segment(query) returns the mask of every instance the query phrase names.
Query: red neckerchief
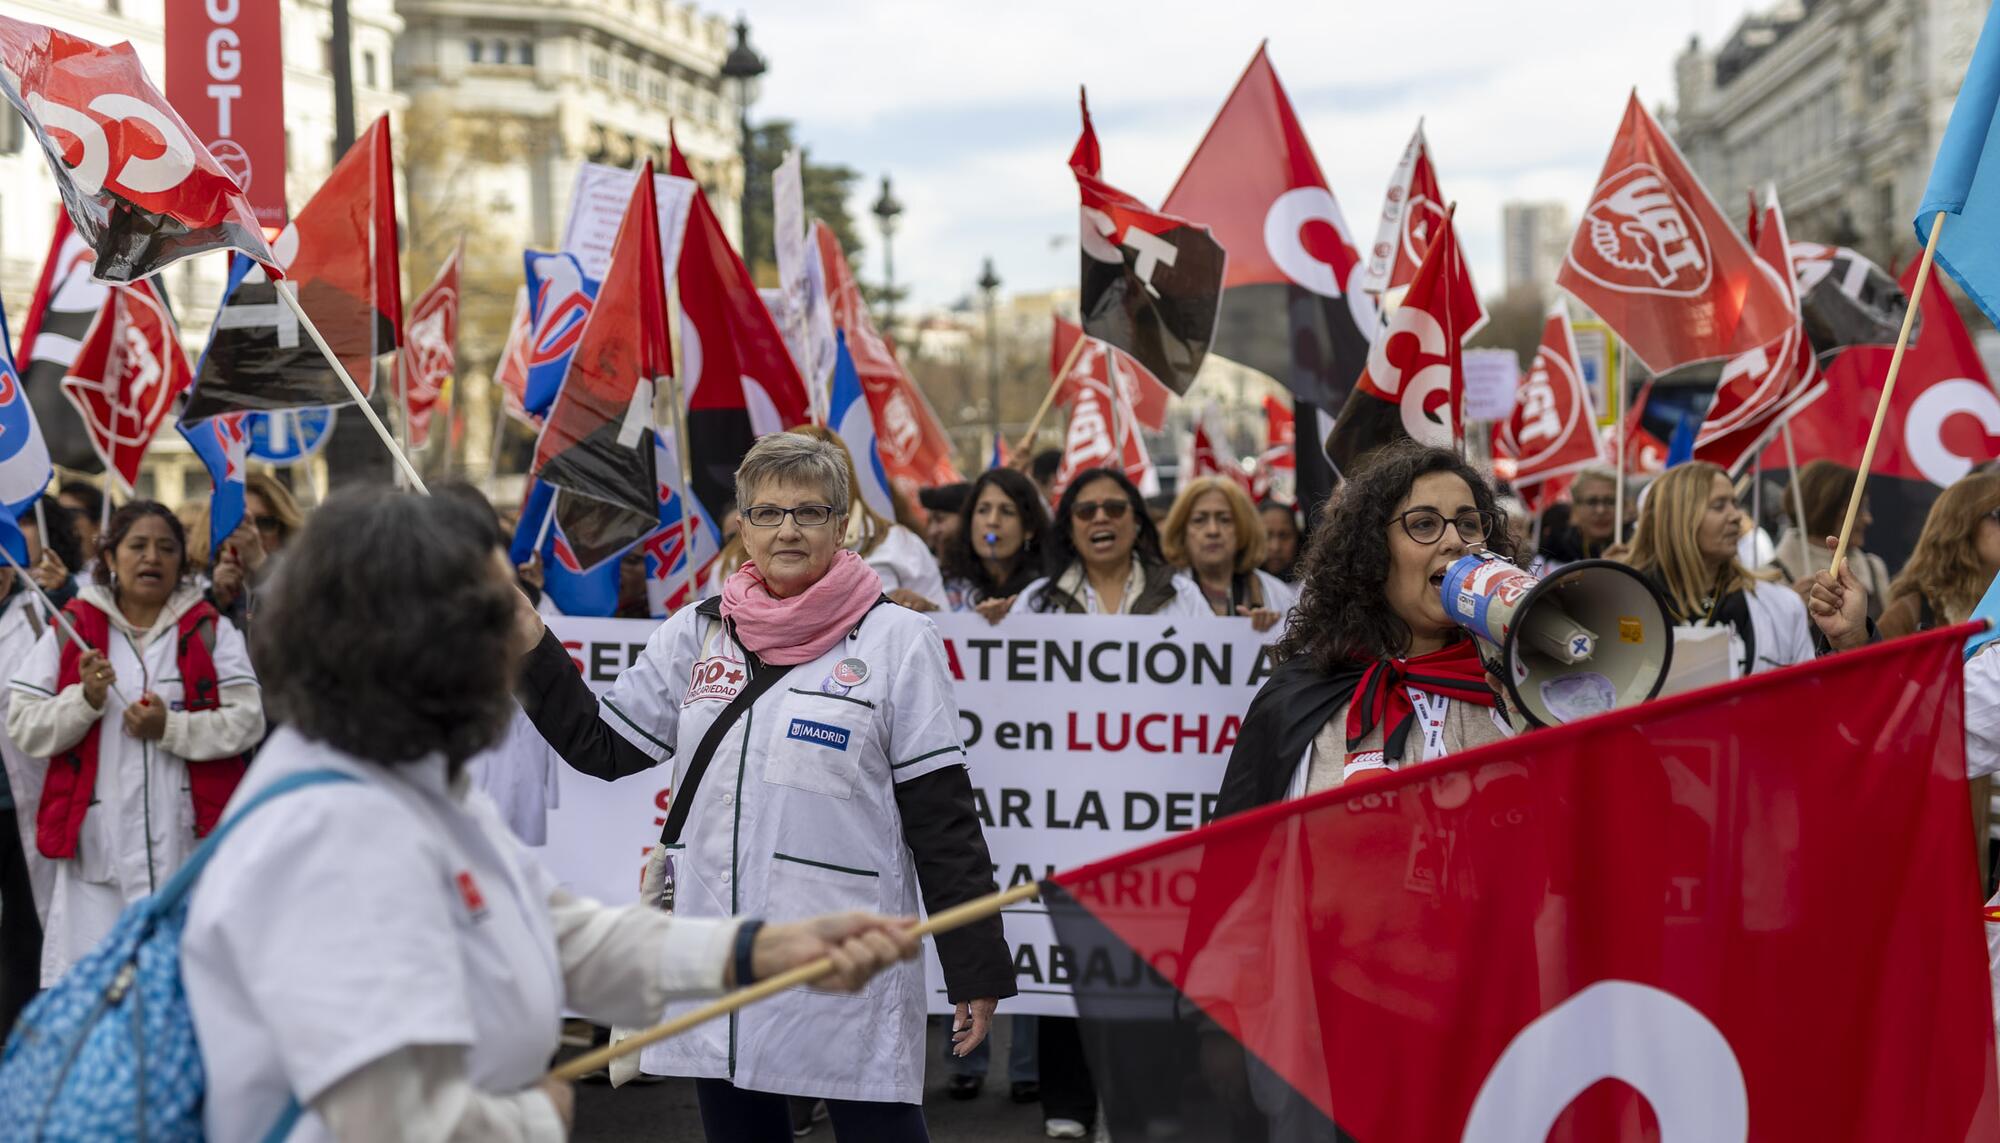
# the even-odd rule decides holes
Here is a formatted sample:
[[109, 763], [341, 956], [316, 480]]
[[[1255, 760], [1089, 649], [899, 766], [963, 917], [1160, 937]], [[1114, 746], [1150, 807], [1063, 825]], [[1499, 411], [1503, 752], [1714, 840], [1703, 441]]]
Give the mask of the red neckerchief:
[[1349, 751], [1358, 750], [1365, 737], [1378, 726], [1384, 727], [1384, 752], [1387, 759], [1401, 761], [1415, 712], [1408, 691], [1410, 687], [1433, 695], [1476, 703], [1491, 708], [1496, 700], [1487, 683], [1485, 667], [1472, 640], [1463, 639], [1435, 652], [1409, 659], [1385, 658], [1366, 667], [1348, 709], [1346, 730]]

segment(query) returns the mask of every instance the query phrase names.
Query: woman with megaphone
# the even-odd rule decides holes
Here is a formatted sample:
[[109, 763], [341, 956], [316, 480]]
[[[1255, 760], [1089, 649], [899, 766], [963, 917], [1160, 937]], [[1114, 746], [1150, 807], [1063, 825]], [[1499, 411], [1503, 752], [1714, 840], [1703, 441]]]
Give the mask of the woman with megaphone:
[[1865, 644], [1870, 637], [1866, 593], [1849, 567], [1842, 567], [1838, 581], [1822, 571], [1807, 603], [1772, 572], [1752, 572], [1739, 561], [1737, 543], [1748, 524], [1726, 471], [1713, 464], [1694, 460], [1669, 470], [1652, 483], [1642, 500], [1631, 549], [1625, 560], [1653, 584], [1679, 625], [1730, 627], [1730, 659], [1733, 678], [1810, 660], [1819, 654]]
[[1510, 558], [1514, 550], [1489, 481], [1453, 451], [1405, 440], [1380, 448], [1353, 471], [1322, 513], [1299, 566], [1300, 596], [1275, 651], [1280, 664], [1252, 701], [1225, 773], [1217, 809], [1218, 817], [1342, 784], [1359, 773], [1438, 759], [1512, 734], [1474, 639], [1445, 612], [1440, 589], [1447, 569], [1470, 550], [1489, 550]]

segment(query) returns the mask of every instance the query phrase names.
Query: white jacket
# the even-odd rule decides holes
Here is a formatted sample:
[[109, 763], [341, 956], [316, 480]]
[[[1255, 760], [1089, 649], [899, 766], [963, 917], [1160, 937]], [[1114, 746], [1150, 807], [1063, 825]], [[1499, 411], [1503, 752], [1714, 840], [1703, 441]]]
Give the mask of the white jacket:
[[[43, 946], [43, 982], [51, 983], [107, 933], [123, 906], [153, 892], [179, 869], [195, 845], [193, 804], [189, 792], [188, 762], [224, 758], [251, 750], [262, 737], [265, 725], [260, 693], [242, 636], [227, 619], [218, 619], [214, 651], [221, 707], [201, 712], [183, 711], [175, 634], [178, 619], [203, 598], [195, 586], [186, 582], [172, 595], [149, 630], [137, 630], [124, 619], [108, 587], [87, 584], [78, 597], [104, 611], [110, 620], [109, 659], [117, 680], [101, 711], [91, 707], [79, 682], [57, 692], [60, 659], [59, 628], [48, 627], [13, 676], [5, 726], [16, 748], [39, 764], [30, 767], [37, 778], [46, 774], [47, 760], [77, 745], [94, 724], [102, 724], [94, 801], [83, 820], [76, 857], [57, 862]], [[164, 735], [157, 743], [132, 738], [122, 729], [125, 705], [150, 690], [168, 705]]]
[[[1788, 584], [1757, 581], [1745, 593], [1756, 645], [1754, 661], [1750, 663], [1748, 673], [1754, 674], [1812, 660], [1816, 655], [1811, 625], [1803, 600]], [[1737, 636], [1731, 632], [1732, 673], [1740, 670], [1745, 650]]]
[[[46, 769], [46, 759], [34, 758], [17, 748], [11, 737], [0, 733], [0, 761], [4, 763], [12, 796], [37, 916], [46, 921], [55, 874], [55, 862], [41, 855], [35, 843], [35, 825]], [[23, 664], [48, 623], [45, 610], [32, 591], [21, 590], [8, 600], [0, 614], [0, 673], [10, 678]], [[4, 725], [12, 690], [0, 686], [0, 725]]]
[[947, 600], [939, 563], [918, 535], [902, 525], [891, 525], [874, 549], [862, 558], [882, 578], [884, 592], [907, 589], [942, 607]]

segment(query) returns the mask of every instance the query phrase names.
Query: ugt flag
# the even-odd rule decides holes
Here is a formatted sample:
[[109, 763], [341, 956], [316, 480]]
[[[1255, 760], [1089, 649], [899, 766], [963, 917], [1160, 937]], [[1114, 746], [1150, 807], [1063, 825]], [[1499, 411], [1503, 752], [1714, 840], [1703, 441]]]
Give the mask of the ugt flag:
[[149, 444], [192, 378], [175, 322], [153, 279], [116, 286], [84, 340], [61, 387], [73, 405], [103, 466], [128, 497], [132, 494]]
[[1579, 355], [1565, 305], [1558, 300], [1547, 315], [1538, 351], [1520, 386], [1514, 411], [1493, 428], [1492, 445], [1495, 457], [1513, 461], [1512, 485], [1520, 489], [1569, 475], [1606, 459], [1595, 429], [1596, 419], [1579, 365]]
[[411, 308], [406, 335], [407, 344], [397, 364], [401, 378], [400, 393], [411, 447], [422, 448], [428, 443], [431, 417], [456, 373], [460, 303], [460, 266], [463, 250], [462, 238], [428, 287]]
[[17, 523], [22, 515], [31, 510], [53, 476], [50, 456], [15, 366], [11, 342], [7, 333], [4, 312], [0, 312], [0, 543], [19, 567], [26, 568], [29, 558], [26, 543]]
[[278, 270], [244, 193], [148, 78], [130, 43], [107, 47], [40, 25], [0, 16], [0, 87], [41, 143], [72, 221], [96, 254], [94, 273], [105, 281], [128, 282], [144, 278], [185, 257], [220, 248], [235, 248]]
[[1919, 242], [1928, 242], [1940, 212], [1952, 217], [1943, 218], [1935, 254], [1936, 263], [1954, 278], [1992, 322], [2000, 323], [2000, 8], [1989, 8], [1983, 29], [1961, 85], [1914, 222]]
[[[1178, 1118], [1186, 1140], [1712, 1143], [1912, 1140], [1993, 1143], [2000, 1138], [1993, 1014], [1975, 856], [1969, 831], [1960, 654], [1971, 625], [1944, 629], [1559, 727], [1250, 812], [1053, 878], [1043, 894], [1069, 964], [1090, 1068], [1114, 1138], [1144, 1137], [1148, 1119]], [[1288, 783], [1256, 770], [1297, 765], [1296, 757], [1244, 760], [1240, 751], [1222, 785], [1223, 809], [1255, 801], [1237, 791]], [[1246, 714], [1244, 742], [1278, 703], [1303, 699], [1311, 688], [1283, 667]]]

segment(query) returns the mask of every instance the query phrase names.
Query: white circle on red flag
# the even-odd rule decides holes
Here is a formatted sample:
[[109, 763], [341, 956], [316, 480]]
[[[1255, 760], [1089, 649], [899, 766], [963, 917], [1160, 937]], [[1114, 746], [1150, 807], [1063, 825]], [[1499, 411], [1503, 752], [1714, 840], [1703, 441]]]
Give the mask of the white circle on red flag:
[[1340, 297], [1345, 291], [1342, 275], [1352, 267], [1338, 267], [1316, 255], [1307, 248], [1303, 238], [1305, 226], [1316, 221], [1332, 228], [1345, 248], [1352, 251], [1353, 243], [1331, 193], [1325, 187], [1298, 187], [1279, 195], [1267, 212], [1264, 228], [1264, 240], [1268, 253], [1281, 271], [1294, 283], [1325, 297]]
[[2000, 435], [2000, 399], [1987, 384], [1964, 378], [1956, 378], [1929, 386], [1913, 400], [1905, 417], [1905, 446], [1911, 461], [1928, 481], [1940, 487], [1948, 487], [1969, 473], [1976, 463], [1975, 459], [1956, 453], [1943, 439], [1943, 427], [1951, 417], [1961, 414], [1975, 418], [1988, 436]]

